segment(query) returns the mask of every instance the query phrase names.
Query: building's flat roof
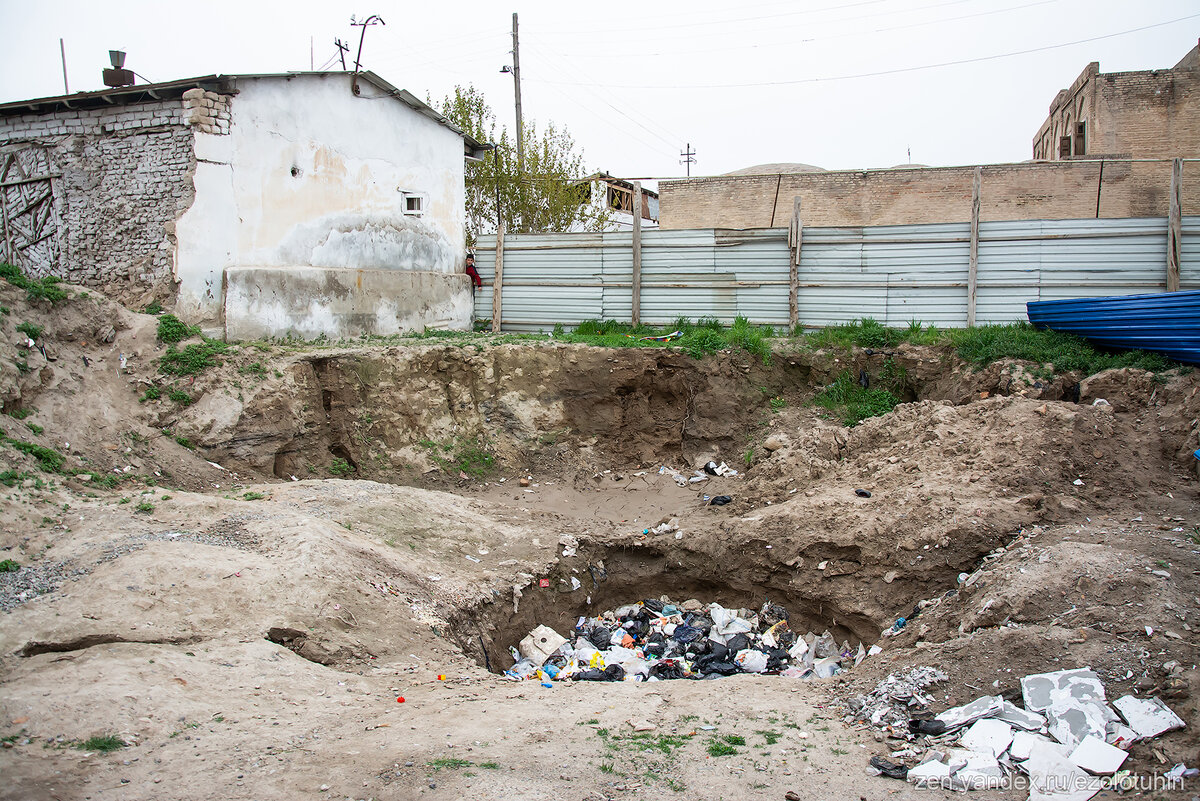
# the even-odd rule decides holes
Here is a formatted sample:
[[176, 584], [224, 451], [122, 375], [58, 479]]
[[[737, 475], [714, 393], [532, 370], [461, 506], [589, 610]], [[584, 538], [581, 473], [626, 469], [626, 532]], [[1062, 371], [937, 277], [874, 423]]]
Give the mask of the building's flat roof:
[[[237, 80], [258, 79], [289, 79], [306, 76], [356, 75], [347, 71], [312, 72], [299, 71], [280, 73], [212, 75], [170, 81], [109, 88], [102, 90], [0, 103], [0, 116], [13, 116], [29, 114], [52, 114], [67, 110], [94, 109], [179, 98], [190, 89], [199, 88], [221, 94], [237, 94]], [[361, 71], [357, 76], [421, 114], [448, 128], [463, 137], [468, 157], [479, 158], [491, 146], [473, 139], [444, 116], [407, 91], [394, 86], [373, 72]]]

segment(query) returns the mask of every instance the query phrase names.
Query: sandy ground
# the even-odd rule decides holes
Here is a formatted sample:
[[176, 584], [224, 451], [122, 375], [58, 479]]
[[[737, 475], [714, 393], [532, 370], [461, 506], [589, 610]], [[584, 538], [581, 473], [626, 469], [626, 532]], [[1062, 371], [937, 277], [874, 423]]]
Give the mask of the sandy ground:
[[[1116, 693], [1160, 694], [1189, 727], [1133, 750], [1131, 767], [1146, 774], [1200, 761], [1195, 685], [1197, 607], [1200, 603], [1200, 499], [1195, 460], [1200, 383], [1188, 371], [1156, 376], [1134, 371], [1035, 379], [1036, 366], [1007, 364], [976, 372], [943, 353], [905, 351], [915, 401], [847, 430], [805, 403], [837, 363], [879, 367], [868, 354], [780, 353], [768, 368], [731, 353], [698, 362], [676, 353], [555, 346], [347, 345], [309, 351], [245, 345], [193, 381], [158, 374], [154, 321], [87, 296], [55, 309], [30, 307], [3, 285], [0, 300], [13, 311], [0, 324], [0, 475], [0, 554], [23, 568], [0, 576], [0, 797], [30, 799], [348, 798], [784, 798], [948, 798], [868, 773], [867, 760], [903, 745], [846, 718], [845, 701], [893, 671], [927, 663], [947, 672], [937, 708], [1012, 689], [1023, 674], [1090, 664]], [[800, 681], [764, 676], [638, 684], [513, 683], [500, 678], [508, 647], [541, 621], [565, 630], [576, 615], [661, 595], [758, 606], [766, 596], [789, 607], [796, 622], [885, 649], [834, 680]], [[743, 473], [680, 489], [660, 468], [692, 469], [715, 456]], [[24, 347], [13, 325], [27, 318], [47, 327], [48, 354]], [[17, 441], [59, 450], [65, 464], [49, 473]], [[187, 391], [189, 405], [139, 400], [150, 385]], [[104, 734], [125, 744], [110, 754], [76, 747]], [[470, 462], [479, 432], [488, 432], [492, 465]], [[644, 531], [668, 517], [679, 518], [679, 536]], [[879, 637], [899, 616], [912, 618], [898, 637]], [[730, 494], [728, 507], [705, 506], [702, 495]], [[348, 478], [327, 477], [339, 459], [351, 467]], [[1166, 663], [1184, 665], [1169, 682]], [[737, 753], [709, 754], [721, 742]]]

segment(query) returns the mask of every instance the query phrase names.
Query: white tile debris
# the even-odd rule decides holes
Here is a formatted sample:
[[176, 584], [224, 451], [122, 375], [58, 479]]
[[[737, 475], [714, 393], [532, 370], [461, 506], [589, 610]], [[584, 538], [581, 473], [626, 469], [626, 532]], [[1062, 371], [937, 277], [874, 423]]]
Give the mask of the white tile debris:
[[1113, 704], [1140, 739], [1153, 738], [1166, 732], [1184, 727], [1184, 721], [1157, 698], [1138, 698], [1128, 695], [1117, 699]]

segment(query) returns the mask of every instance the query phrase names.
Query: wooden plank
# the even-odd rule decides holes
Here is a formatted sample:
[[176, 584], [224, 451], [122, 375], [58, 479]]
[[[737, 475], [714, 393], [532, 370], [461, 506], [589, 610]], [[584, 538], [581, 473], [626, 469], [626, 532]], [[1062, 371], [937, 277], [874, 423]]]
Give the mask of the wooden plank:
[[4, 261], [10, 264], [15, 264], [15, 255], [12, 242], [12, 235], [11, 224], [8, 212], [7, 193], [0, 189], [0, 222], [3, 226], [5, 250], [4, 251]]
[[0, 188], [4, 188], [26, 184], [46, 180], [53, 178], [60, 178], [63, 176], [59, 173], [51, 173], [42, 175], [10, 181], [0, 181]]
[[1178, 292], [1180, 287], [1181, 225], [1182, 158], [1175, 158], [1172, 163], [1168, 225], [1166, 280], [1166, 288], [1168, 292]]
[[504, 253], [504, 241], [505, 227], [503, 217], [500, 217], [496, 237], [495, 264], [495, 271], [493, 287], [492, 332], [497, 333], [501, 332], [502, 316], [503, 259]]
[[972, 189], [972, 200], [969, 263], [967, 295], [967, 327], [974, 327], [976, 319], [977, 291], [978, 283], [978, 256], [982, 169], [979, 165], [974, 170]]
[[801, 257], [802, 237], [802, 202], [800, 196], [795, 196], [793, 200], [793, 212], [789, 228], [789, 241], [791, 248], [791, 255], [789, 269], [789, 329], [794, 330], [799, 322], [799, 310], [798, 306], [800, 285], [799, 278], [799, 266]]
[[632, 268], [631, 322], [634, 327], [640, 325], [641, 283], [642, 254], [641, 249], [642, 226], [641, 222], [642, 208], [642, 189], [640, 181], [633, 181], [633, 188]]

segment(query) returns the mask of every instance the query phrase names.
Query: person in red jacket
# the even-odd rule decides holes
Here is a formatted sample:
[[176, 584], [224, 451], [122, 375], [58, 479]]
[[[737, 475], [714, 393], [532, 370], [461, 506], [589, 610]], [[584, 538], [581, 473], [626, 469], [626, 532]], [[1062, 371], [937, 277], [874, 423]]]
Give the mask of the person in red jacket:
[[476, 269], [474, 262], [474, 258], [473, 254], [468, 254], [466, 257], [466, 262], [465, 273], [472, 279], [473, 285], [473, 290], [483, 286], [483, 282]]

